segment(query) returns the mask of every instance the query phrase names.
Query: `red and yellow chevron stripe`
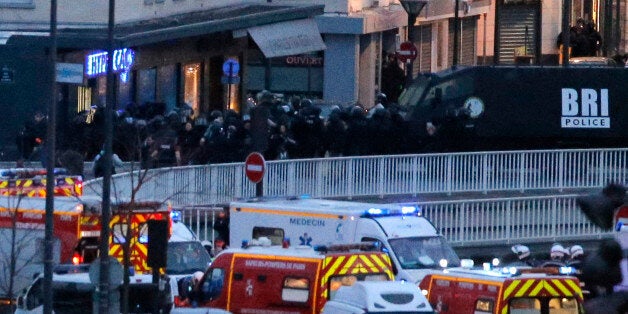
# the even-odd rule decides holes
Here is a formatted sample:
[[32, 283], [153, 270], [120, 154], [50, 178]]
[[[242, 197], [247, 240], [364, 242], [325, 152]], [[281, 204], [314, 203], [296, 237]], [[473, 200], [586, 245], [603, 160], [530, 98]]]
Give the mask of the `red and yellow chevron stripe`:
[[[46, 179], [5, 179], [0, 181], [0, 195], [7, 196], [14, 196], [21, 195], [29, 197], [45, 197], [46, 193]], [[68, 176], [66, 177], [60, 178], [55, 182], [54, 191], [54, 196], [79, 196], [83, 195], [82, 177], [78, 176]]]
[[[139, 242], [140, 230], [145, 223], [151, 219], [163, 219], [163, 217], [170, 217], [160, 212], [154, 213], [132, 213], [128, 216], [130, 219], [130, 229], [127, 229], [127, 215], [123, 213], [112, 215], [110, 226], [113, 235], [118, 231], [118, 234], [122, 235], [126, 232], [131, 232], [129, 244], [130, 252], [130, 263], [135, 267], [135, 272], [139, 274], [144, 273], [149, 273], [151, 269], [147, 266], [147, 244]], [[116, 243], [110, 236], [110, 245], [109, 254], [117, 259], [122, 263], [124, 263], [124, 247], [123, 243]]]
[[582, 302], [583, 298], [582, 291], [578, 283], [575, 279], [567, 278], [545, 278], [541, 279], [535, 278], [531, 278], [527, 279], [516, 279], [505, 283], [501, 300], [500, 301], [501, 305], [497, 308], [501, 308], [500, 313], [504, 314], [508, 313], [508, 302], [511, 298], [524, 297], [575, 297], [578, 301]]
[[326, 257], [323, 263], [321, 283], [320, 289], [322, 298], [326, 300], [329, 292], [327, 288], [330, 277], [334, 275], [357, 274], [380, 273], [384, 273], [392, 280], [394, 276], [391, 269], [391, 262], [389, 256], [384, 253], [354, 253], [350, 254], [343, 254], [333, 255]]

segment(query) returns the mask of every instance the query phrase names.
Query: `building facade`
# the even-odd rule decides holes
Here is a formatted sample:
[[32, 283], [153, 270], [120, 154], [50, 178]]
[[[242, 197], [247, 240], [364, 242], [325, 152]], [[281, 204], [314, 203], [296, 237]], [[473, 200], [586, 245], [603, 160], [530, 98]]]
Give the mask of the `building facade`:
[[[504, 64], [558, 65], [557, 38], [562, 29], [564, 1], [518, 0], [458, 0], [458, 19], [454, 11], [456, 0], [429, 0], [413, 25], [408, 26], [408, 16], [398, 0], [218, 0], [144, 0], [129, 2], [117, 1], [115, 8], [115, 34], [116, 102], [119, 110], [129, 105], [159, 104], [167, 112], [187, 104], [199, 115], [218, 109], [233, 109], [242, 113], [247, 98], [264, 89], [288, 95], [295, 94], [339, 104], [359, 104], [368, 109], [374, 106], [382, 84], [382, 63], [385, 56], [396, 52], [401, 42], [410, 41], [416, 46], [418, 54], [412, 65], [413, 75], [444, 70], [453, 65]], [[16, 133], [33, 111], [46, 109], [50, 86], [46, 78], [52, 75], [46, 60], [50, 21], [50, 2], [45, 0], [0, 0], [0, 71], [0, 107], [9, 119], [0, 133], [0, 146], [13, 146]], [[58, 110], [61, 127], [74, 115], [105, 103], [106, 92], [104, 70], [107, 46], [108, 0], [77, 2], [69, 0], [58, 0], [58, 56], [61, 93]], [[572, 0], [569, 5], [571, 26], [580, 17], [593, 21], [604, 38], [604, 45], [599, 54], [608, 56], [626, 53], [626, 0]], [[459, 41], [454, 45], [455, 33]]]
[[[313, 17], [323, 13], [323, 5], [300, 4], [286, 5], [255, 1], [233, 1], [147, 0], [138, 2], [117, 2], [115, 8], [113, 68], [116, 73], [115, 84], [116, 109], [121, 110], [132, 106], [147, 111], [158, 110], [165, 114], [186, 104], [192, 108], [195, 116], [206, 114], [213, 110], [232, 109], [239, 112], [246, 96], [246, 66], [249, 51], [256, 51], [266, 57], [273, 58], [317, 51], [325, 48]], [[46, 1], [0, 1], [0, 17], [3, 21], [0, 31], [0, 64], [7, 76], [0, 84], [0, 107], [12, 117], [2, 128], [2, 146], [13, 146], [16, 134], [27, 119], [36, 111], [46, 111], [51, 85], [52, 71], [46, 57], [50, 25], [50, 4]], [[108, 0], [83, 2], [79, 5], [70, 0], [59, 0], [57, 11], [57, 83], [59, 91], [58, 119], [59, 133], [66, 131], [64, 126], [80, 112], [89, 112], [106, 103], [106, 75], [108, 40]], [[36, 69], [32, 68], [36, 60], [40, 60]]]

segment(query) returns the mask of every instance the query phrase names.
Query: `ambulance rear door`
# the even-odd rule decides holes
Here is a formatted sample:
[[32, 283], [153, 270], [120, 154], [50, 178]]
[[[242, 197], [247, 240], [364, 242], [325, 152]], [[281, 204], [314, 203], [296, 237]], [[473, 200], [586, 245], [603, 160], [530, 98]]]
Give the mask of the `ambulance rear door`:
[[310, 313], [315, 306], [316, 297], [314, 293], [317, 282], [318, 267], [323, 260], [280, 256], [263, 255], [236, 254], [234, 259], [231, 277], [231, 285], [229, 289], [229, 303], [227, 310], [233, 312], [242, 313], [247, 312], [252, 313], [262, 311], [287, 311], [293, 313]]

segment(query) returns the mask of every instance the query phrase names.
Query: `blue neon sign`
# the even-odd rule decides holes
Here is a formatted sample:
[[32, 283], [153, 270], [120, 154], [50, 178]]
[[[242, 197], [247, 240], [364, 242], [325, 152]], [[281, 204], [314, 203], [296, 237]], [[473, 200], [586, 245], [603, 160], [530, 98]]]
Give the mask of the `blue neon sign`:
[[[85, 67], [86, 75], [91, 77], [106, 73], [107, 65], [107, 52], [99, 52], [87, 55]], [[130, 69], [134, 62], [135, 54], [133, 50], [128, 48], [123, 48], [121, 49], [114, 50], [113, 55], [113, 71], [116, 72], [124, 71]]]

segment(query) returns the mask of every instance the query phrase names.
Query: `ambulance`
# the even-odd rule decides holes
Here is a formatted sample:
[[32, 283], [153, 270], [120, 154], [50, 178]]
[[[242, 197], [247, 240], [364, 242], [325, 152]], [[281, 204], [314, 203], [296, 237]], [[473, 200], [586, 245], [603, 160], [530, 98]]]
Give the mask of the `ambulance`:
[[291, 246], [285, 241], [282, 246], [273, 246], [268, 238], [261, 238], [259, 242], [243, 243], [243, 248], [229, 249], [222, 251], [215, 259], [205, 273], [195, 278], [196, 283], [182, 281], [175, 303], [177, 307], [197, 307], [222, 309], [234, 313], [294, 313], [311, 314], [320, 313], [324, 305], [336, 292], [340, 287], [350, 286], [359, 281], [390, 281], [394, 279], [388, 255], [379, 251], [365, 251], [376, 248], [374, 244], [362, 244], [326, 247], [315, 250], [311, 247], [302, 245]]
[[441, 272], [427, 275], [420, 283], [420, 287], [424, 292], [436, 313], [477, 314], [576, 314], [583, 313], [583, 295], [579, 280], [575, 277], [557, 274], [548, 274], [539, 269], [507, 267], [494, 269], [487, 268], [481, 269], [451, 268]]
[[264, 237], [270, 238], [273, 244], [278, 245], [287, 240], [296, 245], [314, 246], [361, 242], [376, 242], [382, 251], [387, 252], [392, 260], [396, 279], [418, 284], [425, 274], [445, 268], [460, 266], [460, 260], [443, 236], [439, 234], [433, 224], [423, 216], [418, 206], [391, 204], [377, 204], [296, 197], [295, 198], [257, 199], [232, 202], [229, 209], [230, 243], [238, 243], [245, 239]]

